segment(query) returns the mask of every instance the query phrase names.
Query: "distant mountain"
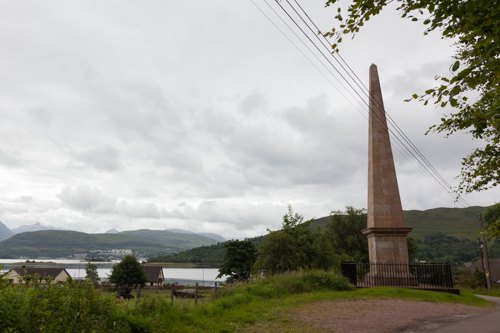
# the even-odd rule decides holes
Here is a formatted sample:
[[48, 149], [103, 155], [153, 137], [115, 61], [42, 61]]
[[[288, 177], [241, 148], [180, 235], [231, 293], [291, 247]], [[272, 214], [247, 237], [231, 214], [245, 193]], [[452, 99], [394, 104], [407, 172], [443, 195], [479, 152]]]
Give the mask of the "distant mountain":
[[215, 240], [199, 235], [190, 235], [159, 230], [144, 230], [122, 232], [115, 234], [89, 234], [73, 231], [47, 230], [20, 233], [0, 242], [0, 257], [61, 257], [96, 250], [129, 249], [144, 256], [157, 255], [176, 252], [201, 246], [215, 244]]
[[25, 232], [29, 232], [47, 230], [67, 230], [63, 228], [59, 228], [51, 226], [47, 226], [43, 225], [39, 222], [36, 223], [31, 225], [23, 225], [19, 227], [11, 229], [14, 234], [17, 234]]
[[193, 232], [181, 229], [165, 229], [165, 231], [167, 231], [179, 233], [194, 234]]
[[13, 236], [14, 234], [7, 226], [0, 221], [0, 241], [7, 239]]
[[217, 234], [209, 233], [198, 233], [196, 234], [204, 236], [210, 238], [211, 238], [220, 242], [223, 242], [228, 241], [225, 238]]
[[209, 233], [196, 233], [189, 231], [181, 229], [166, 229], [166, 231], [174, 232], [177, 233], [194, 234], [204, 236], [218, 241], [219, 242], [223, 242], [227, 241], [225, 238], [217, 234]]
[[105, 232], [107, 234], [112, 234], [119, 233], [119, 231], [117, 229], [113, 228]]

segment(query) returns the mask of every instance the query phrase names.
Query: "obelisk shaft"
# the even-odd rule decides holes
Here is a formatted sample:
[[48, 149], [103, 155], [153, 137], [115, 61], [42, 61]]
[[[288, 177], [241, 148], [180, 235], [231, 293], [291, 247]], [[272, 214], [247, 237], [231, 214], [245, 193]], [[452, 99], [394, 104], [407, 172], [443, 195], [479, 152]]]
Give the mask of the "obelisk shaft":
[[368, 179], [368, 214], [367, 229], [362, 232], [368, 237], [370, 262], [408, 262], [407, 241], [407, 234], [412, 228], [405, 227], [404, 219], [389, 134], [378, 74], [376, 66], [372, 64], [370, 68], [369, 134], [369, 156]]

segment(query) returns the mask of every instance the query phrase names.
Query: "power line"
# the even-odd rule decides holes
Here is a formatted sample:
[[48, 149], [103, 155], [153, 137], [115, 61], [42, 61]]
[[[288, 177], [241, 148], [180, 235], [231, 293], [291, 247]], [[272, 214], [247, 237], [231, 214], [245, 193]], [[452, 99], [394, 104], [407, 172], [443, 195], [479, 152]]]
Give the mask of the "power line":
[[[306, 45], [305, 43], [297, 34], [269, 4], [266, 0], [263, 0], [266, 4], [275, 14], [301, 42], [337, 81], [354, 99], [359, 98], [358, 103], [362, 105], [364, 103], [370, 110], [370, 105], [361, 96], [357, 89], [354, 88], [353, 84], [366, 96], [371, 99], [367, 88], [348, 64], [338, 53], [332, 54], [330, 50], [318, 36], [321, 31], [310, 17], [300, 5], [297, 0], [293, 0], [302, 12], [316, 29], [317, 33], [310, 26], [296, 8], [287, 0], [286, 2], [300, 20], [315, 37], [327, 52], [328, 56], [325, 54], [301, 26], [281, 4], [280, 1], [276, 1], [277, 4], [298, 29], [307, 39], [321, 55], [326, 60], [327, 64], [320, 60], [313, 50]], [[452, 197], [454, 201], [465, 208], [468, 208], [478, 214], [453, 188], [439, 172], [435, 168], [384, 109], [382, 105], [378, 105], [378, 101], [374, 101], [374, 106], [378, 109], [385, 113], [391, 128], [385, 125], [402, 150], [397, 149], [408, 161], [413, 160], [417, 162], [417, 169], [423, 169], [425, 173], [419, 170], [423, 175], [432, 180], [437, 187]], [[328, 79], [327, 75], [318, 68], [276, 24], [257, 5], [253, 0], [252, 2], [281, 32], [313, 65], [353, 106], [355, 106], [340, 90], [332, 81]], [[344, 83], [342, 83], [328, 67], [329, 64], [342, 79]], [[342, 74], [341, 70], [333, 64], [329, 57], [334, 59], [346, 74]], [[325, 43], [331, 48], [332, 46], [322, 34]], [[379, 116], [375, 113], [377, 117], [376, 121], [382, 121]], [[339, 61], [335, 55], [341, 59], [344, 65]], [[356, 96], [351, 93], [352, 90]], [[353, 82], [350, 82], [347, 77]]]

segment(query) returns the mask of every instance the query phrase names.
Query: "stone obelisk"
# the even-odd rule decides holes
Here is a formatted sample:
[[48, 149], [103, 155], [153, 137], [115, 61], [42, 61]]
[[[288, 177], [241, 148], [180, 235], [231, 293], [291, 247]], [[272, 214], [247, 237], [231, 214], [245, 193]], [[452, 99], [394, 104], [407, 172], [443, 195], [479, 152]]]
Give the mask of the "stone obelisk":
[[[368, 179], [368, 214], [367, 229], [363, 230], [368, 239], [370, 263], [408, 263], [407, 235], [413, 228], [406, 227], [404, 219], [398, 186], [386, 117], [378, 74], [376, 65], [372, 64], [370, 68], [369, 101], [369, 156]], [[376, 275], [382, 285], [387, 277], [381, 272], [377, 274], [377, 269], [371, 269], [372, 277]], [[408, 277], [408, 265], [398, 273]]]

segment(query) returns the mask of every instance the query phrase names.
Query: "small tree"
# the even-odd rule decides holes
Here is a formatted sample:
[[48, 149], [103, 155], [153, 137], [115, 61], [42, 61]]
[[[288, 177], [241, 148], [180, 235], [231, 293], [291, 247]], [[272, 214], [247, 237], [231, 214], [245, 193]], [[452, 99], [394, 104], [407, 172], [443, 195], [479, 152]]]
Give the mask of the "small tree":
[[283, 216], [282, 229], [277, 231], [269, 231], [269, 233], [265, 238], [264, 243], [258, 248], [258, 258], [254, 266], [254, 270], [259, 271], [263, 271], [268, 275], [280, 274], [289, 271], [316, 269], [328, 270], [340, 265], [341, 261], [347, 259], [345, 254], [336, 254], [329, 232], [319, 230], [314, 232], [310, 226], [311, 221], [303, 222], [303, 215], [293, 212], [292, 207], [288, 205], [288, 212]]
[[306, 268], [309, 263], [308, 256], [301, 246], [299, 240], [282, 230], [270, 232], [266, 237], [264, 242], [259, 248], [258, 252], [259, 256], [254, 266], [255, 271], [264, 271], [266, 275], [272, 275], [291, 271], [295, 271], [301, 268]]
[[86, 279], [94, 284], [98, 284], [100, 282], [100, 278], [99, 278], [97, 269], [97, 265], [93, 264], [89, 261], [85, 269], [86, 275]]
[[228, 284], [237, 281], [247, 281], [250, 276], [251, 271], [257, 257], [257, 250], [254, 244], [250, 241], [246, 240], [244, 241], [235, 240], [233, 241], [229, 241], [224, 244], [226, 251], [223, 258], [223, 263], [219, 270], [219, 274], [216, 278], [220, 278], [226, 275], [229, 276], [227, 279]]
[[354, 261], [363, 262], [367, 262], [369, 257], [368, 250], [368, 244], [366, 236], [362, 234], [361, 230], [366, 229], [367, 223], [367, 214], [366, 209], [356, 209], [350, 206], [346, 206], [346, 211], [344, 212], [338, 211], [332, 212], [331, 219], [327, 226], [327, 232], [329, 235], [335, 250], [340, 254], [344, 253], [350, 256]]
[[123, 293], [129, 294], [131, 290], [137, 288], [137, 286], [144, 286], [145, 283], [148, 282], [148, 277], [145, 272], [142, 266], [133, 255], [128, 255], [124, 257], [120, 263], [116, 264], [112, 267], [111, 274], [109, 278], [110, 283], [114, 283], [117, 288], [122, 288]]

